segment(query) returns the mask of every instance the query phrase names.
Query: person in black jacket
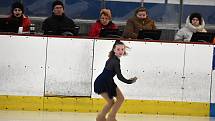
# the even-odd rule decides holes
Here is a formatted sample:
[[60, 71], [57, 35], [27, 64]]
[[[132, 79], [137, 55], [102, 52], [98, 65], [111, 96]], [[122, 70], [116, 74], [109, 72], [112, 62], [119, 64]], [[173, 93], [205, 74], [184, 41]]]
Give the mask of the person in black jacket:
[[43, 30], [45, 35], [75, 35], [78, 33], [75, 30], [76, 25], [75, 24], [72, 19], [68, 18], [64, 13], [64, 6], [62, 2], [57, 0], [55, 1], [54, 1], [52, 5], [52, 9], [53, 11], [52, 16], [49, 17], [43, 22], [42, 29]]
[[[120, 107], [124, 100], [124, 97], [122, 93], [115, 83], [113, 78], [116, 74], [118, 78], [118, 79], [125, 83], [130, 84], [134, 83], [137, 79], [137, 77], [135, 77], [128, 79], [124, 78], [121, 72], [120, 65], [120, 57], [124, 55], [126, 55], [125, 49], [126, 47], [123, 42], [119, 41], [116, 41], [112, 49], [109, 54], [109, 58], [106, 62], [103, 72], [97, 77], [94, 83], [94, 92], [102, 96], [107, 102], [107, 103], [104, 107], [101, 113], [97, 115], [96, 121], [106, 121], [106, 117], [107, 113], [111, 110], [107, 118], [107, 121], [115, 121], [116, 115]], [[116, 101], [115, 103], [113, 97], [116, 97]]]

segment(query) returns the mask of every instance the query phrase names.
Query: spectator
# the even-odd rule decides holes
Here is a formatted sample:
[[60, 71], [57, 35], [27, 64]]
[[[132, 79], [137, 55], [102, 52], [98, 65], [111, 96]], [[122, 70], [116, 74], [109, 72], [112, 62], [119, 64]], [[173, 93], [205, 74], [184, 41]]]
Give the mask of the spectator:
[[5, 31], [10, 32], [16, 32], [16, 33], [18, 32], [18, 28], [21, 27], [23, 27], [23, 32], [29, 32], [31, 21], [28, 17], [24, 15], [24, 8], [23, 4], [19, 2], [16, 2], [12, 4], [11, 9], [11, 14], [7, 19], [6, 24]]
[[73, 35], [77, 34], [75, 30], [76, 25], [75, 24], [72, 19], [69, 18], [65, 15], [64, 10], [64, 6], [62, 2], [58, 0], [54, 1], [52, 5], [52, 9], [53, 11], [52, 16], [49, 17], [43, 22], [42, 29], [43, 30], [45, 35], [65, 35], [65, 34], [69, 35]]
[[99, 37], [101, 30], [102, 29], [117, 29], [118, 27], [111, 21], [112, 17], [111, 12], [109, 9], [102, 9], [100, 12], [100, 19], [95, 22], [97, 23], [92, 24], [91, 28], [88, 34], [88, 36], [93, 37]]
[[205, 23], [203, 18], [202, 18], [201, 14], [197, 13], [192, 13], [191, 15], [187, 17], [185, 26], [178, 31], [175, 36], [175, 40], [189, 42], [191, 39], [193, 33], [200, 32], [207, 32], [205, 28], [203, 27], [205, 27]]
[[142, 7], [138, 8], [135, 12], [135, 13], [134, 17], [130, 18], [127, 22], [123, 33], [123, 37], [125, 38], [129, 38], [136, 39], [138, 36], [138, 32], [141, 30], [154, 30], [156, 29], [155, 22], [148, 17], [148, 13], [147, 9], [146, 9]]

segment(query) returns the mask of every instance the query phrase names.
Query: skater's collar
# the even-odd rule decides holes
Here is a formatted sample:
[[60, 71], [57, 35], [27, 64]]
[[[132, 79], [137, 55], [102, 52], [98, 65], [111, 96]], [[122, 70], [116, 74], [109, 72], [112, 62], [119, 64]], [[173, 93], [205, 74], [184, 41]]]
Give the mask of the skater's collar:
[[112, 57], [115, 58], [118, 60], [120, 60], [120, 58], [115, 55]]

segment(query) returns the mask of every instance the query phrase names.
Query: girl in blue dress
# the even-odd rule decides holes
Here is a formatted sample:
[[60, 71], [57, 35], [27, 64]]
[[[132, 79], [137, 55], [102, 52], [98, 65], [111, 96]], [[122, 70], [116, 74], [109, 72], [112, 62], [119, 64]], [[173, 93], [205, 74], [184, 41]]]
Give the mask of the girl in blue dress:
[[[97, 77], [94, 83], [94, 92], [100, 95], [105, 99], [107, 103], [103, 108], [100, 114], [99, 113], [95, 121], [116, 121], [116, 114], [121, 106], [124, 100], [124, 97], [122, 93], [115, 83], [113, 78], [116, 74], [118, 78], [118, 79], [125, 83], [130, 84], [134, 83], [137, 79], [137, 77], [135, 77], [128, 79], [124, 78], [122, 74], [121, 75], [120, 62], [120, 57], [125, 55], [127, 54], [125, 50], [127, 48], [126, 47], [123, 42], [117, 40], [114, 44], [112, 49], [109, 54], [109, 58], [106, 62], [103, 72]], [[113, 100], [114, 96], [116, 99], [116, 101]], [[106, 116], [109, 111], [107, 118], [106, 120]]]

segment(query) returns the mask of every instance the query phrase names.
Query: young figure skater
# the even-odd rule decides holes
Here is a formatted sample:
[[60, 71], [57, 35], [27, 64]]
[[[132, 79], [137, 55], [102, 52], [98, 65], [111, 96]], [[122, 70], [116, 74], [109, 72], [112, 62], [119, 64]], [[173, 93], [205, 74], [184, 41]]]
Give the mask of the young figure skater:
[[[124, 97], [122, 93], [115, 83], [113, 78], [116, 74], [118, 78], [118, 79], [125, 83], [130, 84], [134, 83], [137, 79], [137, 77], [134, 77], [129, 79], [125, 79], [121, 73], [120, 64], [120, 57], [127, 54], [125, 50], [127, 48], [126, 47], [123, 42], [119, 41], [116, 41], [114, 44], [112, 49], [109, 53], [109, 58], [106, 62], [103, 72], [97, 77], [94, 83], [94, 92], [100, 95], [104, 98], [107, 103], [103, 108], [100, 114], [99, 113], [95, 121], [116, 121], [116, 114], [124, 100]], [[114, 101], [113, 97], [117, 98], [116, 99], [116, 101]], [[106, 120], [106, 116], [109, 111], [107, 118]]]

